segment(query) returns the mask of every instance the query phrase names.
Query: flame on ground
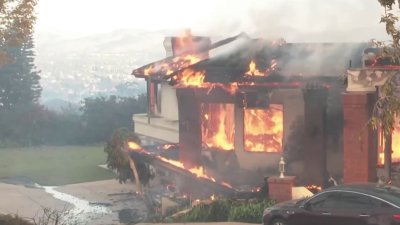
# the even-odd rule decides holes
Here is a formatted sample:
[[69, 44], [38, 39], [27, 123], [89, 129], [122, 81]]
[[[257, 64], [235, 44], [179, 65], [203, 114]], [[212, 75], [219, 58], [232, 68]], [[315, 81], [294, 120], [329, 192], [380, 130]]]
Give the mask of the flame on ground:
[[215, 149], [225, 150], [229, 151], [234, 149], [234, 104], [208, 104], [204, 103], [202, 106], [203, 119], [202, 122], [202, 140], [208, 148]]
[[[396, 163], [400, 161], [400, 128], [399, 119], [396, 119], [395, 127], [392, 133], [392, 162]], [[383, 132], [380, 131], [379, 133], [378, 156], [378, 166], [383, 166], [385, 161], [384, 146], [385, 140], [383, 136]]]
[[[154, 156], [160, 160], [174, 166], [187, 171], [191, 173], [197, 177], [197, 178], [201, 178], [217, 183], [216, 179], [206, 174], [203, 167], [199, 166], [201, 167], [186, 168], [182, 162], [176, 160], [168, 159], [164, 157], [160, 156]], [[146, 154], [151, 155], [151, 154], [144, 149], [138, 144], [134, 142], [130, 141], [128, 143], [129, 150], [137, 151], [141, 151]], [[229, 184], [225, 182], [221, 182], [220, 184], [226, 187], [231, 188], [233, 187]]]
[[[201, 178], [209, 180], [216, 183], [216, 179], [206, 174], [203, 167], [194, 167], [189, 169], [185, 168], [183, 163], [179, 161], [169, 159], [159, 156], [156, 157], [163, 161], [170, 164], [180, 168], [186, 170], [194, 175], [196, 175], [197, 178]], [[221, 185], [231, 188], [232, 188], [230, 185], [224, 182], [222, 182]]]
[[255, 152], [282, 152], [283, 126], [283, 106], [281, 105], [271, 104], [269, 109], [245, 109], [244, 113], [245, 133], [245, 147], [246, 151]]

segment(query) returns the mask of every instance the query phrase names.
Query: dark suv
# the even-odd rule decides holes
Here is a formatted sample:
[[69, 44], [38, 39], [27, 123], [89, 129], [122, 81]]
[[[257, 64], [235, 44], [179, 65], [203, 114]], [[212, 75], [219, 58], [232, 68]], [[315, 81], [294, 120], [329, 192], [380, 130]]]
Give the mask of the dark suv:
[[309, 198], [281, 203], [269, 208], [265, 209], [263, 216], [263, 221], [264, 225], [400, 225], [400, 188], [392, 186], [383, 186], [375, 184], [355, 184], [353, 185], [345, 185], [329, 188]]

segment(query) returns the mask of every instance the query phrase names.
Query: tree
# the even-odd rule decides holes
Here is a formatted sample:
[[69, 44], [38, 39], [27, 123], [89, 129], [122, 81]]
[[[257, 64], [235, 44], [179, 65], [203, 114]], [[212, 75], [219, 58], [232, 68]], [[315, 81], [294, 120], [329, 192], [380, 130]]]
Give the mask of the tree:
[[127, 152], [128, 148], [127, 143], [130, 141], [135, 143], [140, 144], [140, 140], [133, 132], [126, 128], [118, 128], [113, 134], [110, 139], [105, 146], [104, 150], [107, 154], [107, 158], [106, 162], [108, 168], [117, 171], [117, 178], [120, 183], [125, 183], [127, 180], [136, 181], [137, 185], [138, 192], [141, 192], [141, 186], [142, 184], [146, 186], [153, 177], [154, 176], [151, 172], [148, 164], [145, 163], [140, 160], [140, 157], [135, 157]]
[[112, 132], [120, 127], [125, 127], [133, 125], [132, 120], [132, 114], [141, 113], [145, 113], [147, 105], [146, 103], [147, 99], [145, 95], [141, 95], [136, 98], [132, 97], [120, 97], [114, 96], [106, 97], [88, 98], [84, 99], [82, 111], [82, 120], [86, 127], [86, 133], [87, 141], [91, 143], [96, 142], [105, 142], [112, 134]]
[[7, 54], [7, 49], [11, 47], [19, 46], [23, 43], [25, 43], [33, 31], [33, 27], [36, 20], [36, 17], [34, 13], [34, 9], [37, 3], [37, 0], [0, 0], [0, 67], [8, 63], [12, 62], [12, 60]]
[[35, 55], [33, 51], [34, 47], [32, 37], [31, 37], [19, 46], [7, 49], [7, 54], [14, 61], [0, 68], [0, 109], [9, 109], [19, 104], [25, 104], [38, 103], [42, 89], [39, 82], [40, 80], [39, 71], [37, 71], [34, 62]]
[[[391, 163], [391, 136], [396, 124], [396, 119], [400, 114], [400, 96], [399, 87], [400, 83], [397, 78], [397, 76], [393, 76], [388, 79], [382, 87], [380, 87], [380, 94], [376, 103], [373, 109], [373, 114], [369, 122], [370, 127], [376, 129], [381, 128], [385, 139], [385, 168], [389, 179], [390, 179]], [[393, 12], [393, 8], [397, 3], [400, 7], [400, 0], [378, 0], [384, 10], [384, 14], [381, 18], [380, 22], [385, 24], [386, 32], [392, 38], [388, 43], [377, 41], [375, 42], [376, 46], [382, 49], [381, 57], [389, 57], [393, 62], [398, 63], [400, 62], [400, 32], [396, 27], [396, 23], [400, 20]]]

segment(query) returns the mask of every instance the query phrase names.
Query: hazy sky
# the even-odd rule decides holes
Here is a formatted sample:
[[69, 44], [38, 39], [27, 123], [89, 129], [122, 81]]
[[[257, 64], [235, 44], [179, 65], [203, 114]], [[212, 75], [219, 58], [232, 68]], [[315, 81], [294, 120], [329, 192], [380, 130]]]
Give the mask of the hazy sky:
[[116, 29], [135, 28], [154, 30], [191, 27], [194, 33], [209, 35], [219, 35], [223, 36], [242, 31], [259, 36], [280, 37], [296, 40], [325, 38], [334, 40], [357, 41], [361, 39], [380, 38], [384, 37], [384, 28], [379, 22], [379, 18], [382, 12], [377, 0], [242, 0], [96, 0], [38, 0], [38, 20], [35, 32], [41, 34], [45, 31], [55, 32], [67, 35], [84, 35], [111, 31]]

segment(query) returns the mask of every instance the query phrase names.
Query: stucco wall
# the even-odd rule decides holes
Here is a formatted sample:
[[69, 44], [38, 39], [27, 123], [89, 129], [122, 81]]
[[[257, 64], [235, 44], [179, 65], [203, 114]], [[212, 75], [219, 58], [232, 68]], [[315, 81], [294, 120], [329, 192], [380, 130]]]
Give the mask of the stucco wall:
[[156, 117], [150, 118], [150, 124], [148, 121], [147, 115], [143, 114], [137, 114], [133, 116], [133, 120], [135, 124], [135, 133], [149, 137], [172, 143], [179, 143], [179, 134], [178, 129], [179, 126], [178, 121], [171, 121], [164, 118], [158, 118]]
[[169, 120], [176, 121], [179, 119], [178, 112], [178, 105], [177, 100], [176, 91], [173, 87], [166, 83], [162, 83], [161, 86], [161, 117], [163, 117]]

